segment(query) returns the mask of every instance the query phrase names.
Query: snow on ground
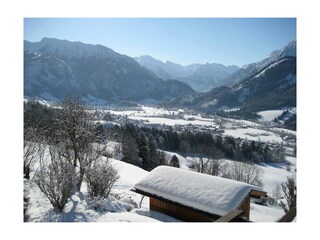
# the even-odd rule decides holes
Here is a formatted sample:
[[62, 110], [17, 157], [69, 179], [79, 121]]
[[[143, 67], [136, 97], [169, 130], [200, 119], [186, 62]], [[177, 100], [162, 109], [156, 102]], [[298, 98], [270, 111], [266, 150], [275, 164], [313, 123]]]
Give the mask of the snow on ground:
[[121, 111], [111, 110], [106, 111], [109, 112], [112, 114], [122, 116], [129, 116], [137, 114], [139, 111], [132, 110], [128, 111], [130, 110], [126, 111]]
[[222, 118], [224, 122], [225, 120], [227, 124], [227, 126], [234, 126], [234, 124], [240, 125], [243, 126], [259, 127], [261, 125], [259, 124], [251, 121], [245, 120], [234, 119], [228, 118]]
[[[286, 156], [286, 160], [293, 165], [288, 169], [286, 164], [265, 163], [261, 164], [256, 164], [263, 169], [262, 181], [263, 185], [262, 189], [267, 192], [268, 195], [272, 197], [276, 192], [276, 188], [281, 187], [281, 183], [287, 180], [287, 176], [291, 176], [295, 174], [296, 164], [296, 158], [292, 157]], [[275, 206], [263, 206], [251, 203], [250, 219], [253, 221], [262, 222], [273, 222], [277, 220], [284, 215], [284, 211], [280, 208]], [[198, 162], [198, 157], [187, 157], [188, 163], [192, 165], [192, 162]], [[225, 164], [230, 164], [234, 161], [226, 159], [222, 159]], [[185, 162], [179, 160], [180, 164]], [[280, 189], [280, 195], [283, 195]]]
[[215, 120], [214, 118], [206, 118], [201, 116], [201, 114], [196, 114], [198, 115], [185, 115], [184, 116], [183, 115], [184, 119], [189, 120], [187, 119], [192, 120], [192, 119], [196, 120], [209, 122], [213, 122], [214, 124]]
[[225, 109], [224, 112], [232, 112], [240, 110], [240, 108], [232, 108], [228, 109]]
[[146, 116], [151, 116], [168, 115], [176, 115], [185, 111], [182, 110], [177, 110], [179, 111], [173, 110], [168, 110], [160, 108], [156, 108], [147, 106], [142, 106], [141, 109], [145, 112]]
[[287, 180], [287, 176], [290, 176], [294, 174], [294, 168], [289, 169], [288, 170], [286, 165], [282, 164], [262, 163], [263, 164], [258, 164], [263, 170], [264, 173], [262, 177], [262, 183], [264, 184], [263, 189], [268, 192], [269, 195], [272, 196], [276, 188], [281, 185], [281, 183], [286, 181]]
[[250, 205], [250, 220], [254, 222], [275, 222], [281, 218], [285, 213], [281, 207], [272, 207], [264, 206], [252, 203]]
[[108, 213], [108, 212], [97, 219], [97, 222], [181, 222], [181, 221], [159, 212], [153, 211], [135, 209], [130, 212], [126, 212], [118, 213], [117, 212], [113, 213]]
[[288, 109], [289, 111], [290, 112], [296, 114], [296, 107], [292, 107]]
[[256, 113], [262, 117], [260, 120], [261, 121], [272, 121], [276, 118], [280, 116], [283, 112], [283, 110], [270, 110], [266, 111], [263, 111]]
[[[290, 162], [293, 165], [288, 169], [288, 165], [284, 164], [268, 163], [255, 164], [260, 167], [261, 167], [263, 171], [262, 180], [263, 185], [262, 189], [268, 193], [271, 197], [273, 193], [277, 186], [280, 186], [282, 182], [286, 181], [287, 176], [290, 176], [295, 173], [295, 171], [296, 165], [295, 167], [296, 158], [292, 157], [286, 156], [286, 160]], [[199, 161], [199, 157], [187, 157], [187, 161], [188, 166], [191, 166], [193, 162], [194, 163]], [[230, 164], [234, 161], [227, 159], [221, 159], [224, 163], [225, 164]], [[179, 158], [180, 166], [182, 168], [188, 168], [180, 165], [184, 164], [185, 160], [181, 161]]]
[[257, 141], [261, 141], [265, 142], [276, 143], [284, 144], [285, 143], [280, 136], [280, 135], [274, 133], [270, 131], [263, 130], [254, 128], [237, 128], [235, 129], [225, 129], [224, 135], [228, 135], [231, 136], [235, 138], [239, 138]]
[[158, 116], [164, 116], [177, 115], [184, 112], [184, 111], [180, 109], [178, 110], [168, 110], [161, 108], [152, 107], [148, 106], [143, 106], [143, 105], [135, 110], [123, 110], [125, 111], [117, 110], [110, 110], [106, 111], [111, 113], [111, 114], [123, 116], [147, 117]]
[[116, 182], [115, 187], [115, 188], [129, 190], [133, 188], [134, 184], [140, 180], [148, 174], [150, 172], [143, 170], [143, 169], [133, 165], [117, 160], [113, 159], [109, 159], [114, 167], [119, 171], [120, 179]]
[[178, 158], [180, 166], [180, 168], [185, 169], [190, 169], [190, 165], [191, 167], [194, 163], [194, 160], [193, 159], [189, 159], [180, 155], [181, 154], [174, 153], [176, 152], [163, 151], [165, 154], [166, 160], [169, 164], [169, 162], [174, 154], [175, 156], [176, 154], [177, 159]]
[[[138, 167], [114, 159], [110, 159], [111, 163], [119, 172], [120, 178], [116, 183], [113, 190], [112, 190], [110, 199], [103, 201], [103, 208], [98, 210], [94, 210], [86, 195], [87, 189], [85, 182], [83, 184], [80, 192], [75, 193], [66, 205], [63, 214], [55, 211], [49, 201], [32, 180], [28, 181], [25, 181], [25, 187], [29, 192], [30, 202], [30, 206], [28, 210], [30, 217], [29, 221], [38, 222], [81, 222], [104, 221], [132, 221], [136, 222], [143, 221], [157, 221], [150, 216], [149, 215], [148, 198], [144, 199], [140, 211], [129, 211], [137, 207], [141, 199], [141, 195], [135, 193], [131, 191], [135, 183], [148, 174], [148, 172]], [[168, 217], [166, 216], [157, 215], [159, 221], [169, 221]], [[173, 222], [176, 219], [170, 218]]]
[[[149, 210], [149, 198], [145, 197], [142, 202], [141, 208], [138, 208], [142, 196], [130, 190], [133, 189], [134, 185], [143, 178], [148, 175], [148, 172], [138, 167], [114, 159], [110, 159], [112, 165], [119, 170], [120, 178], [116, 183], [113, 189], [109, 200], [105, 200], [103, 209], [98, 210], [94, 210], [87, 199], [86, 194], [86, 185], [84, 182], [81, 191], [72, 196], [63, 213], [59, 213], [54, 211], [49, 201], [39, 189], [33, 181], [25, 181], [25, 189], [29, 189], [30, 205], [28, 212], [30, 216], [30, 221], [39, 222], [50, 222], [54, 221], [65, 222], [93, 222], [97, 221], [126, 222], [152, 222], [156, 221], [167, 222], [176, 222], [177, 220], [164, 214]], [[286, 180], [286, 176], [293, 174], [296, 160], [292, 157], [286, 157], [287, 160], [293, 164], [291, 172], [287, 171], [286, 166], [282, 164], [260, 164], [264, 172], [262, 179], [264, 185], [263, 189], [268, 192], [268, 195], [272, 196], [274, 191], [282, 182]], [[251, 220], [256, 221], [274, 221], [278, 219], [283, 215], [283, 211], [276, 207], [269, 207], [253, 204], [251, 212]], [[186, 158], [176, 153], [170, 152], [164, 152], [169, 159], [174, 153], [178, 158], [182, 169], [188, 169], [196, 159], [190, 157]], [[232, 160], [224, 160], [228, 162]]]
[[281, 133], [292, 134], [292, 135], [296, 135], [296, 131], [282, 128], [277, 128], [273, 127], [272, 130], [273, 131]]
[[285, 157], [285, 158], [290, 164], [296, 168], [296, 157], [288, 156]]
[[32, 102], [37, 103], [38, 103], [45, 106], [49, 108], [57, 108], [56, 104], [54, 103], [57, 101], [52, 101], [41, 99], [34, 99], [24, 98], [24, 103]]
[[115, 149], [120, 148], [120, 143], [113, 141], [109, 141], [106, 145], [106, 152], [111, 156], [114, 158], [116, 158], [116, 154], [117, 154], [115, 151]]
[[116, 213], [107, 212], [107, 213], [103, 215], [98, 219], [96, 220], [99, 222], [158, 222], [158, 220], [154, 219], [149, 216], [146, 216], [135, 213], [137, 212], [130, 213], [132, 212], [119, 212], [121, 213], [115, 212]]
[[[84, 183], [80, 192], [73, 195], [66, 207], [64, 213], [59, 213], [54, 211], [50, 203], [33, 181], [25, 181], [25, 188], [29, 190], [30, 201], [31, 205], [28, 211], [30, 217], [30, 221], [40, 222], [59, 221], [65, 221], [69, 222], [78, 221], [101, 221], [138, 222], [161, 221], [170, 222], [178, 220], [160, 213], [154, 212], [149, 210], [149, 198], [145, 197], [143, 200], [140, 209], [138, 206], [141, 200], [141, 195], [131, 191], [136, 183], [148, 174], [148, 172], [138, 167], [114, 159], [110, 159], [113, 166], [119, 170], [120, 178], [112, 190], [110, 199], [105, 201], [103, 209], [95, 210], [92, 207], [86, 196], [86, 184]], [[280, 186], [282, 182], [286, 181], [286, 177], [295, 174], [296, 162], [296, 158], [287, 156], [286, 157], [287, 162], [292, 164], [289, 168], [286, 164], [268, 164], [264, 163], [258, 165], [263, 169], [264, 173], [262, 179], [264, 185], [263, 189], [268, 192], [268, 195], [273, 196], [276, 188]], [[273, 221], [279, 218], [283, 215], [282, 211], [273, 207], [265, 207], [253, 205], [252, 216], [252, 221]], [[168, 162], [174, 154], [178, 157], [181, 168], [188, 169], [197, 161], [197, 157], [185, 157], [173, 152], [164, 151]], [[108, 142], [107, 150], [112, 152], [117, 143], [113, 142]], [[256, 133], [263, 130], [244, 128], [243, 131], [253, 131]], [[232, 160], [224, 160], [228, 162]]]
[[202, 126], [211, 127], [215, 127], [216, 125], [214, 122], [210, 121], [196, 120], [174, 119], [162, 117], [145, 117], [135, 116], [131, 116], [128, 118], [133, 120], [140, 121], [144, 121], [145, 123], [152, 124], [156, 124], [172, 126], [179, 125], [189, 125], [189, 124]]

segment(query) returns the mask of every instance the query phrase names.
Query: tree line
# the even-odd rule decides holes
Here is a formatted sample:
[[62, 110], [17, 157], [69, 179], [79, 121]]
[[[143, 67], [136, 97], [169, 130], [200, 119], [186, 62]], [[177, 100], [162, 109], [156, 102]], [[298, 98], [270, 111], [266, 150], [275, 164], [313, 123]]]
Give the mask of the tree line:
[[[209, 156], [214, 158], [223, 157], [239, 161], [251, 162], [255, 163], [262, 162], [284, 162], [284, 148], [281, 146], [276, 146], [270, 147], [267, 143], [245, 140], [228, 136], [214, 135], [209, 132], [196, 132], [186, 131], [180, 132], [176, 131], [172, 128], [164, 130], [153, 128], [141, 127], [128, 123], [120, 126], [115, 126], [112, 128], [105, 128], [101, 125], [95, 126], [96, 134], [100, 134], [121, 143], [124, 156], [124, 161], [135, 164], [147, 170], [151, 169], [158, 165], [163, 163], [163, 154], [156, 151], [155, 149], [159, 149], [167, 151], [178, 152], [185, 156], [188, 155], [194, 155]], [[55, 130], [54, 120], [58, 118], [59, 108], [49, 108], [38, 103], [25, 103], [24, 122], [26, 128], [41, 129], [42, 132], [37, 131], [35, 134], [47, 137], [52, 135]], [[152, 160], [147, 160], [147, 156], [151, 156]]]
[[154, 149], [154, 147], [167, 151], [177, 152], [185, 156], [190, 155], [194, 155], [213, 158], [227, 158], [238, 161], [258, 163], [261, 162], [284, 162], [284, 148], [281, 146], [275, 146], [271, 147], [267, 144], [262, 142], [244, 140], [239, 138], [234, 138], [230, 136], [213, 135], [211, 132], [193, 132], [189, 131], [179, 132], [172, 129], [173, 128], [164, 130], [154, 128], [140, 127], [129, 123], [121, 126], [116, 126], [112, 128], [106, 129], [115, 141], [123, 142], [123, 148], [131, 147], [136, 149], [137, 153], [131, 153], [143, 158], [147, 151], [144, 147], [147, 143], [151, 142], [153, 146], [149, 147], [150, 149]]

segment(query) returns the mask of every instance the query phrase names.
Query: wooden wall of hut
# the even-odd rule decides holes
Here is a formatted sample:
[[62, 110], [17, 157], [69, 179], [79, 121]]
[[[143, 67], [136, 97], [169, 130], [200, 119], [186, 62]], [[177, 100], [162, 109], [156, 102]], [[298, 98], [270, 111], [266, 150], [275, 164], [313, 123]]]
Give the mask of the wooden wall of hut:
[[160, 200], [150, 197], [150, 210], [154, 210], [168, 215], [180, 220], [190, 222], [211, 222], [216, 220], [220, 217], [213, 215], [205, 214], [199, 211], [191, 209], [168, 202]]

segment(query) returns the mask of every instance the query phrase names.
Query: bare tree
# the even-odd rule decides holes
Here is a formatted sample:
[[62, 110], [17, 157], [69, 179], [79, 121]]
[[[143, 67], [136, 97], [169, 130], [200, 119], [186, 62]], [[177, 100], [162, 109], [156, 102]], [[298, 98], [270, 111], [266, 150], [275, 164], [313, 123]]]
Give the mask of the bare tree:
[[224, 155], [221, 150], [220, 150], [214, 146], [213, 146], [209, 148], [208, 153], [210, 160], [207, 165], [207, 169], [206, 173], [212, 175], [217, 176], [221, 173], [223, 169], [224, 161], [220, 159], [224, 157]]
[[33, 128], [28, 128], [24, 130], [24, 153], [23, 157], [24, 165], [24, 178], [29, 179], [30, 179], [30, 173], [33, 165], [37, 157], [39, 150], [40, 145], [36, 142], [35, 131], [37, 130]]
[[107, 158], [100, 158], [94, 162], [87, 170], [85, 176], [86, 181], [88, 186], [88, 192], [90, 197], [103, 199], [108, 197], [113, 186], [115, 182], [119, 179], [119, 175], [117, 170], [112, 166]]
[[280, 203], [282, 207], [286, 213], [290, 211], [291, 209], [296, 208], [296, 197], [297, 199], [296, 192], [297, 192], [296, 187], [296, 181], [295, 176], [290, 176], [292, 177], [287, 177], [287, 181], [282, 183], [281, 185], [283, 193], [284, 193], [284, 197], [286, 201], [286, 203], [282, 202]]
[[210, 159], [210, 161], [209, 161], [206, 173], [214, 176], [218, 176], [223, 172], [224, 166], [223, 168], [224, 164], [224, 160], [216, 159]]
[[273, 194], [273, 198], [278, 199], [282, 198], [281, 197], [281, 191], [280, 193], [281, 189], [280, 185], [276, 185], [276, 186], [273, 191], [272, 194]]
[[261, 178], [263, 174], [263, 168], [259, 167], [252, 163], [246, 162], [240, 162], [234, 161], [230, 164], [228, 164], [226, 171], [223, 176], [230, 179], [238, 181], [261, 187], [263, 186], [261, 179]]
[[203, 144], [199, 144], [197, 147], [197, 151], [199, 155], [199, 161], [195, 164], [196, 170], [198, 172], [207, 174], [217, 176], [222, 172], [222, 168], [224, 161], [220, 159], [224, 157], [224, 155], [221, 150], [220, 150], [214, 146], [210, 146], [210, 147], [206, 146]]
[[[59, 148], [61, 152], [61, 156], [70, 162], [74, 168], [74, 174], [73, 179], [77, 179], [74, 190], [80, 191], [86, 168], [90, 166], [92, 162], [99, 158], [101, 154], [105, 151], [105, 147], [94, 143], [100, 142], [102, 136], [98, 135], [93, 124], [93, 116], [87, 111], [86, 106], [78, 96], [73, 98], [66, 98], [60, 105], [61, 108], [58, 114], [54, 128], [55, 128], [55, 133], [50, 144], [55, 145], [59, 144]], [[75, 171], [79, 166], [79, 172]]]
[[34, 179], [39, 188], [45, 195], [49, 200], [55, 209], [62, 211], [70, 196], [73, 189], [73, 174], [74, 170], [72, 164], [64, 158], [58, 148], [54, 146], [49, 146], [49, 156], [44, 159], [44, 155], [40, 156], [40, 165], [34, 176]]
[[195, 169], [197, 172], [204, 173], [205, 171], [207, 162], [206, 159], [204, 159], [201, 155], [199, 158], [199, 161], [195, 163]]
[[216, 159], [204, 158], [200, 156], [199, 161], [195, 164], [197, 173], [198, 172], [203, 173], [215, 176], [217, 176], [221, 174], [223, 170], [224, 161], [222, 160]]

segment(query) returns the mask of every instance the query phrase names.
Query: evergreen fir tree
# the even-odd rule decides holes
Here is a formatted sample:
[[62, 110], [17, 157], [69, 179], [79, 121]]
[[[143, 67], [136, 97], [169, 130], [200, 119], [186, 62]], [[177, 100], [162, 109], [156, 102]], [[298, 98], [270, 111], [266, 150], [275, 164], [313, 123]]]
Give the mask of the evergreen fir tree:
[[162, 151], [158, 153], [158, 157], [159, 165], [166, 165], [165, 155], [166, 154]]
[[149, 134], [148, 137], [149, 153], [150, 169], [146, 169], [149, 170], [151, 170], [159, 165], [159, 162], [157, 148], [157, 144], [152, 134]]
[[146, 170], [148, 170], [152, 167], [151, 166], [149, 155], [150, 155], [149, 150], [148, 142], [143, 132], [141, 132], [139, 138], [138, 142], [139, 156], [141, 159], [142, 168]]
[[176, 155], [173, 155], [170, 161], [170, 165], [174, 167], [180, 168], [180, 166], [178, 158], [177, 159]]
[[134, 138], [133, 138], [129, 135], [125, 135], [122, 142], [122, 152], [124, 156], [123, 161], [130, 163], [137, 166], [141, 166], [141, 161], [139, 157], [139, 151], [137, 143]]

